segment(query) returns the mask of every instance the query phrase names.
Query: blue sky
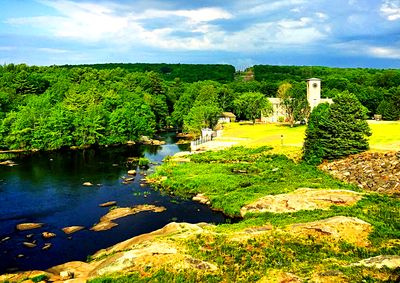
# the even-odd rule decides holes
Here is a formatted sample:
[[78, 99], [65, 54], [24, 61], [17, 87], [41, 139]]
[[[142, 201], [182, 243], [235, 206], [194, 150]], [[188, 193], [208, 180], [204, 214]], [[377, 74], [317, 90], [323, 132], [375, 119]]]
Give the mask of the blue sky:
[[264, 0], [199, 0], [195, 1], [179, 0], [122, 0], [118, 1], [72, 0], [0, 0], [0, 63], [25, 63], [32, 65], [72, 64], [117, 62], [218, 63], [231, 64], [240, 69], [256, 64], [293, 65], [313, 65], [350, 67], [400, 68], [400, 0], [317, 0], [313, 1], [297, 0], [268, 1]]

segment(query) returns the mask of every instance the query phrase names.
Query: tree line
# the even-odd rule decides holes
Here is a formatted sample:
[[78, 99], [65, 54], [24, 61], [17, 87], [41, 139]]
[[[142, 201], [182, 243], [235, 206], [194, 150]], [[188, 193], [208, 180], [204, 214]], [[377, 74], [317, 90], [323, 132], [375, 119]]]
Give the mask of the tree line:
[[[214, 127], [222, 111], [235, 113], [239, 120], [254, 120], [259, 119], [262, 111], [266, 117], [273, 109], [267, 98], [277, 96], [281, 98], [292, 124], [296, 121], [300, 121], [309, 115], [309, 109], [305, 99], [306, 87], [304, 81], [298, 82], [283, 76], [281, 80], [253, 80], [247, 81], [237, 78], [232, 81], [229, 72], [214, 77], [209, 73], [211, 79], [192, 82], [186, 77], [187, 82], [178, 77], [167, 79], [162, 73], [151, 71], [138, 72], [121, 67], [112, 68], [107, 64], [103, 69], [85, 66], [50, 66], [44, 67], [8, 64], [0, 67], [0, 149], [29, 149], [50, 150], [71, 147], [118, 144], [137, 140], [144, 135], [152, 136], [160, 129], [173, 128], [199, 135], [202, 127]], [[388, 111], [393, 119], [397, 119], [396, 113], [399, 109], [399, 87], [391, 87], [386, 91], [392, 95], [385, 100], [388, 105], [378, 106]], [[324, 91], [333, 95], [344, 91], [335, 88]], [[360, 98], [360, 93], [354, 92], [362, 104], [368, 107]], [[198, 70], [200, 65], [193, 65], [193, 74]], [[168, 67], [170, 64], [158, 64], [158, 67]], [[384, 118], [390, 117], [385, 113]], [[221, 76], [225, 78], [221, 83]]]
[[316, 77], [322, 80], [322, 97], [329, 98], [333, 98], [342, 92], [347, 91], [356, 95], [361, 104], [367, 108], [367, 116], [372, 117], [376, 114], [382, 115], [384, 120], [396, 120], [400, 119], [400, 70], [396, 69], [349, 68], [334, 68], [318, 66], [283, 66], [261, 65], [254, 65], [253, 70], [255, 80], [261, 85], [267, 82], [272, 85], [279, 85], [284, 81], [291, 83], [299, 83], [303, 81], [307, 78]]
[[[53, 150], [68, 147], [83, 147], [97, 145], [121, 144], [130, 141], [137, 141], [142, 135], [151, 136], [161, 129], [174, 128], [199, 135], [202, 127], [214, 127], [222, 111], [232, 111], [240, 114], [239, 119], [251, 119], [237, 99], [244, 93], [255, 95], [240, 82], [235, 81], [223, 83], [213, 80], [193, 82], [185, 82], [178, 78], [167, 80], [160, 74], [154, 71], [142, 72], [132, 72], [124, 68], [102, 69], [87, 67], [70, 67], [54, 66], [44, 67], [8, 64], [0, 67], [0, 149], [28, 149]], [[258, 97], [266, 101], [264, 94], [257, 93]]]

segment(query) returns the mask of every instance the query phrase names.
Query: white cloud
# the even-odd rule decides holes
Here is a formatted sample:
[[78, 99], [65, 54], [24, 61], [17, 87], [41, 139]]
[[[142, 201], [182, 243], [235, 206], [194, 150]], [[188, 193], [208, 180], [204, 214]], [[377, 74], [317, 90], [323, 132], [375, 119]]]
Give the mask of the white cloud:
[[[229, 32], [212, 22], [216, 20], [231, 20], [234, 16], [229, 12], [219, 7], [205, 7], [197, 9], [164, 10], [150, 9], [142, 11], [135, 11], [133, 7], [115, 5], [104, 1], [99, 4], [62, 0], [50, 1], [41, 0], [42, 3], [55, 9], [60, 14], [56, 16], [49, 16], [9, 19], [7, 23], [17, 25], [28, 25], [40, 29], [57, 37], [75, 40], [85, 43], [109, 46], [114, 46], [116, 51], [127, 50], [140, 46], [149, 46], [155, 48], [171, 50], [214, 50], [237, 51], [259, 51], [274, 48], [284, 48], [302, 45], [312, 44], [325, 38], [324, 33], [330, 28], [326, 25], [322, 25], [320, 19], [326, 18], [325, 14], [317, 13], [316, 23], [311, 17], [303, 17], [295, 19], [287, 18], [276, 21], [266, 21], [253, 24], [249, 23], [248, 27]], [[282, 1], [275, 1], [267, 6], [263, 0], [253, 9], [247, 10], [246, 13], [252, 13], [274, 9], [289, 8], [304, 2], [304, 0], [286, 0]], [[55, 54], [64, 52], [64, 50], [50, 49], [41, 49], [41, 51]], [[147, 23], [163, 19], [156, 28], [149, 28]]]
[[373, 56], [375, 57], [384, 58], [396, 59], [400, 59], [400, 49], [398, 48], [379, 47], [369, 47], [368, 49], [368, 53]]
[[[263, 1], [242, 1], [246, 4], [246, 8], [242, 7], [240, 14], [264, 14], [268, 12], [272, 12], [294, 6], [302, 4], [307, 2], [304, 0], [280, 0], [278, 1], [272, 1], [274, 2], [266, 1], [269, 2]], [[299, 12], [300, 8], [298, 7], [294, 7], [290, 10], [298, 10]], [[247, 8], [247, 7], [251, 7], [252, 8]], [[254, 2], [256, 3], [251, 3]]]
[[385, 0], [381, 6], [380, 9], [381, 14], [386, 17], [389, 21], [394, 21], [400, 19], [400, 1], [398, 0]]
[[330, 17], [326, 14], [321, 12], [316, 12], [315, 14], [317, 17], [318, 18], [321, 20], [326, 20]]

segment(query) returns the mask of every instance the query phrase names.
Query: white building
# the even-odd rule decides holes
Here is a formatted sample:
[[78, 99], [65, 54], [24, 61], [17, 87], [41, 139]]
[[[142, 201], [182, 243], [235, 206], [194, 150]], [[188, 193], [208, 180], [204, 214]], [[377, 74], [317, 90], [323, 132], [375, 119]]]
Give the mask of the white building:
[[[329, 102], [327, 103], [333, 103], [332, 99], [325, 99], [321, 98], [321, 80], [317, 78], [311, 78], [307, 80], [307, 99], [310, 106], [311, 110], [315, 107], [321, 103]], [[271, 103], [272, 103], [273, 107], [273, 111], [272, 115], [267, 117], [261, 116], [261, 122], [268, 122], [272, 123], [277, 122], [280, 120], [286, 120], [286, 113], [284, 109], [280, 103], [280, 98], [268, 98]]]

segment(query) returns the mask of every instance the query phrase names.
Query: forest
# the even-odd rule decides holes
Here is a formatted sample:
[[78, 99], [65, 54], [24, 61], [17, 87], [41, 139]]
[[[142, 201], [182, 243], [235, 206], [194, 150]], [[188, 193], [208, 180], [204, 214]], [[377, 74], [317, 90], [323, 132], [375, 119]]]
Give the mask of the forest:
[[395, 120], [400, 119], [400, 70], [359, 69], [340, 69], [323, 67], [269, 66], [258, 65], [245, 71], [254, 73], [254, 79], [245, 79], [242, 72], [234, 73], [234, 67], [227, 65], [133, 64], [104, 64], [73, 66], [33, 66], [8, 64], [0, 67], [0, 149], [54, 150], [64, 148], [110, 145], [136, 141], [143, 135], [152, 136], [158, 131], [169, 128], [178, 129], [198, 135], [201, 128], [215, 125], [220, 114], [224, 111], [234, 112], [238, 119], [255, 120], [254, 107], [268, 104], [266, 97], [274, 97], [280, 94], [278, 90], [282, 84], [293, 84], [293, 88], [305, 94], [305, 85], [304, 80], [310, 77], [318, 77], [322, 79], [323, 96], [333, 97], [342, 92], [354, 93], [367, 110], [370, 117], [376, 114], [382, 114], [384, 119]]

